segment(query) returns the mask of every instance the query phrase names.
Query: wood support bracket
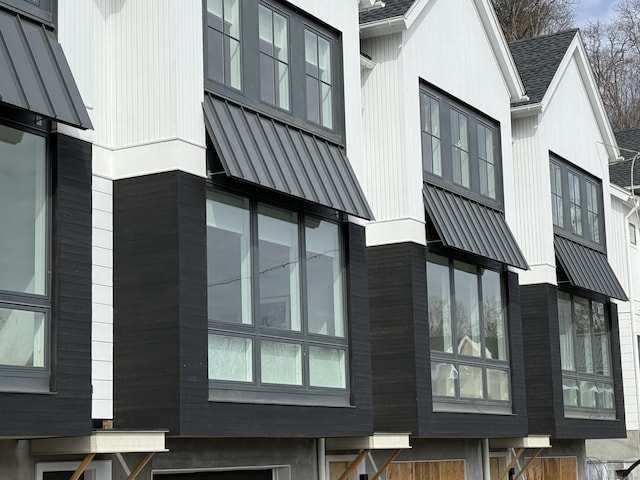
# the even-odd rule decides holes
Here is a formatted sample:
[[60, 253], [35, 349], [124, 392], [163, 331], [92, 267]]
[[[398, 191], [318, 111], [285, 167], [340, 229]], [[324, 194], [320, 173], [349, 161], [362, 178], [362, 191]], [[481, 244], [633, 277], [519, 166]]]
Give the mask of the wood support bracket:
[[527, 461], [521, 470], [515, 475], [514, 480], [516, 480], [522, 476], [530, 466], [535, 459], [539, 456], [543, 449], [542, 448], [537, 450], [533, 456], [527, 460]]
[[338, 479], [339, 480], [346, 480], [349, 475], [361, 462], [368, 454], [370, 451], [370, 449], [366, 449], [361, 451], [358, 455], [346, 468], [346, 469]]
[[93, 453], [88, 453], [82, 461], [76, 470], [70, 478], [70, 480], [78, 480], [95, 456], [97, 454]]
[[525, 450], [524, 448], [520, 448], [509, 464], [507, 466], [502, 472], [499, 476], [499, 480], [503, 480], [508, 474], [510, 470], [516, 463]]
[[135, 480], [139, 474], [149, 462], [155, 454], [155, 452], [150, 452], [144, 456], [138, 464], [129, 475], [126, 480]]
[[397, 457], [401, 452], [401, 449], [397, 449], [392, 452], [392, 453], [387, 460], [371, 479], [372, 480], [377, 480], [386, 470], [389, 466]]

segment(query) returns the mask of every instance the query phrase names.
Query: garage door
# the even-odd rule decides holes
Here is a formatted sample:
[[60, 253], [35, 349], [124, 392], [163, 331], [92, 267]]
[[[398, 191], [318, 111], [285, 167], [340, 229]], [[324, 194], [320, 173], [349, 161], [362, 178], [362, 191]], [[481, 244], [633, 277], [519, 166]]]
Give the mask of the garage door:
[[153, 479], [162, 480], [273, 480], [273, 470], [249, 470], [247, 471], [206, 472], [201, 472], [185, 473], [166, 475], [155, 475]]
[[414, 462], [393, 463], [388, 467], [387, 480], [465, 480], [465, 463], [461, 460], [455, 461]]
[[533, 461], [527, 472], [527, 480], [577, 480], [577, 459], [574, 457], [556, 457], [552, 458], [538, 458]]

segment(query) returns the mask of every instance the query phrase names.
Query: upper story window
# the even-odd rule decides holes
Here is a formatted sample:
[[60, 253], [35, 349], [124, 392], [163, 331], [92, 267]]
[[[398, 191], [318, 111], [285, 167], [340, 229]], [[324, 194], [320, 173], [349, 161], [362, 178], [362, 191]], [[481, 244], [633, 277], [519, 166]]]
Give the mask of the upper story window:
[[614, 416], [615, 404], [612, 373], [610, 324], [604, 303], [591, 299], [558, 291], [558, 313], [560, 325], [560, 344], [565, 415], [581, 417], [588, 416]]
[[505, 302], [501, 276], [499, 272], [437, 255], [427, 254], [427, 290], [431, 360], [432, 392], [435, 408], [442, 410], [462, 410], [510, 413], [510, 374], [507, 341]]
[[421, 129], [423, 169], [425, 180], [444, 187], [493, 206], [500, 206], [502, 201], [502, 187], [499, 127], [497, 123], [434, 89], [423, 87], [420, 91]]
[[209, 375], [214, 399], [238, 398], [224, 395], [237, 390], [253, 390], [252, 397], [267, 401], [271, 399], [298, 402], [314, 396], [342, 403], [348, 401], [348, 355], [343, 273], [344, 269], [341, 231], [338, 224], [303, 212], [280, 208], [251, 198], [215, 190], [208, 193], [207, 202], [209, 357]]
[[259, 0], [207, 0], [206, 88], [232, 100], [339, 142], [343, 134], [342, 93], [336, 86], [342, 85], [341, 48], [339, 34], [290, 5], [275, 1]]
[[3, 226], [0, 232], [0, 379], [4, 388], [15, 389], [48, 389], [50, 300], [49, 283], [49, 186], [47, 160], [47, 140], [45, 136], [13, 125], [0, 124], [0, 221]]
[[603, 245], [604, 224], [602, 196], [602, 187], [600, 182], [593, 177], [572, 167], [566, 163], [552, 156], [550, 164], [551, 197], [552, 217], [555, 228], [570, 237], [578, 237], [594, 244]]
[[636, 228], [635, 224], [629, 223], [629, 235], [630, 243], [633, 245], [637, 245]]

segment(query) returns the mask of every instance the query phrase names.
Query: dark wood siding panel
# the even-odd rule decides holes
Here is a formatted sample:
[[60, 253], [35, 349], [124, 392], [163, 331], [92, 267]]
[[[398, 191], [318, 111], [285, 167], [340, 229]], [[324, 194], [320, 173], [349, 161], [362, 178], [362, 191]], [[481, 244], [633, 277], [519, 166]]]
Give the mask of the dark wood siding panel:
[[52, 305], [51, 309], [52, 327], [52, 372], [51, 385], [55, 395], [13, 394], [0, 393], [0, 423], [4, 436], [46, 436], [87, 435], [91, 428], [91, 144], [59, 134], [52, 135]]
[[178, 172], [171, 172], [114, 181], [114, 411], [117, 428], [169, 428], [172, 433], [179, 431], [179, 336], [178, 213], [179, 199]]
[[414, 299], [412, 267], [414, 244], [403, 244], [367, 247], [367, 256], [369, 274], [370, 318], [373, 384], [374, 421], [376, 431], [399, 431], [416, 432], [418, 419], [418, 393], [416, 369], [417, 357], [414, 329]]

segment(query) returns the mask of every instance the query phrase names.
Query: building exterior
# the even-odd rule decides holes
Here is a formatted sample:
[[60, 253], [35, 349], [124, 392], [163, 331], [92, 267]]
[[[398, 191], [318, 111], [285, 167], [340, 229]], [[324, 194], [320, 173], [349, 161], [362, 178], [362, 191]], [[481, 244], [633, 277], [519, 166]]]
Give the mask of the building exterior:
[[[0, 477], [43, 480], [226, 480], [501, 479], [512, 469], [542, 478], [585, 479], [585, 439], [625, 438], [625, 419], [631, 442], [638, 421], [628, 389], [638, 376], [622, 372], [619, 359], [638, 346], [619, 339], [633, 329], [629, 305], [634, 305], [628, 203], [623, 190], [609, 185], [607, 163], [619, 155], [576, 31], [507, 45], [489, 0], [93, 0], [0, 0], [0, 217], [8, 228], [0, 232]], [[580, 108], [579, 124], [572, 123], [569, 106]], [[604, 460], [628, 462], [632, 455]]]

